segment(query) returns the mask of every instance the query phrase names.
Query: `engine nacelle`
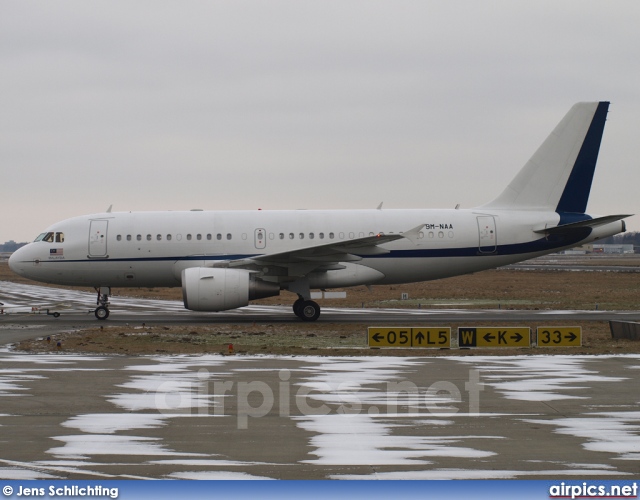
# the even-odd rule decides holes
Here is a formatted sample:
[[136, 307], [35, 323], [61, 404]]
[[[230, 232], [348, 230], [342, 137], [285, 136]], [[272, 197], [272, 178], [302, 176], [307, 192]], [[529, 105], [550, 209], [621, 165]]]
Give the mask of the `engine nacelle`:
[[245, 270], [221, 268], [215, 268], [194, 267], [182, 270], [182, 281], [183, 299], [185, 308], [196, 311], [222, 311], [247, 306], [250, 300], [279, 295], [280, 289], [279, 285], [254, 278], [255, 273]]

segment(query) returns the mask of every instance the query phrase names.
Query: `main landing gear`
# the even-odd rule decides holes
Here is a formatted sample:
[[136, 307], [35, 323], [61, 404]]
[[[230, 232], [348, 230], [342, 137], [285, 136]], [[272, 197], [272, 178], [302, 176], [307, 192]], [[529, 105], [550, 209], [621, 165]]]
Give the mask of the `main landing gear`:
[[315, 302], [311, 300], [306, 300], [301, 297], [293, 303], [293, 311], [296, 316], [304, 321], [313, 321], [317, 320], [320, 315], [320, 306]]
[[110, 305], [108, 300], [111, 292], [110, 287], [96, 287], [97, 295], [97, 302], [98, 307], [95, 309], [94, 314], [98, 320], [106, 320], [110, 313], [108, 306]]

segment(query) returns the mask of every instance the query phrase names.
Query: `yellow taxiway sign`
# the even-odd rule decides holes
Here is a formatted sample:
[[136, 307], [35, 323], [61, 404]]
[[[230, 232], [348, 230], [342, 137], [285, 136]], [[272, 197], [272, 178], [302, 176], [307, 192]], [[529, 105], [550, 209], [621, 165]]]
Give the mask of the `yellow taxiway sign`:
[[582, 332], [580, 326], [570, 327], [559, 327], [541, 326], [537, 328], [537, 343], [538, 347], [580, 347], [582, 344]]
[[451, 327], [368, 327], [368, 347], [420, 348], [451, 348]]
[[511, 327], [507, 328], [489, 327], [458, 327], [458, 339], [460, 348], [477, 347], [530, 347], [531, 328], [527, 327]]

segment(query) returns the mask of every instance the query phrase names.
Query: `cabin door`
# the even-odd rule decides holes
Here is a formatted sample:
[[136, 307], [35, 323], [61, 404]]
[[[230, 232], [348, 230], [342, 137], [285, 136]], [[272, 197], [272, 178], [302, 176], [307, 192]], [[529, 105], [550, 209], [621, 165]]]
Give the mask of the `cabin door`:
[[107, 257], [107, 238], [108, 220], [90, 220], [89, 245], [89, 257], [97, 258], [98, 257]]
[[492, 254], [496, 252], [497, 248], [497, 238], [495, 220], [494, 216], [479, 216], [477, 219], [479, 234], [479, 251], [483, 254]]

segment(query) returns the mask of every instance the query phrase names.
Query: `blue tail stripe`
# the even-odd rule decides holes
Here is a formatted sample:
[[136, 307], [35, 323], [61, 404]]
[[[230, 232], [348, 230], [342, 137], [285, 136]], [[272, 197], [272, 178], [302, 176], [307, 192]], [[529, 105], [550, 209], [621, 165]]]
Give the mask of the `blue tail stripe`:
[[610, 102], [599, 102], [592, 121], [562, 195], [555, 212], [564, 213], [585, 213], [594, 174], [607, 114]]

